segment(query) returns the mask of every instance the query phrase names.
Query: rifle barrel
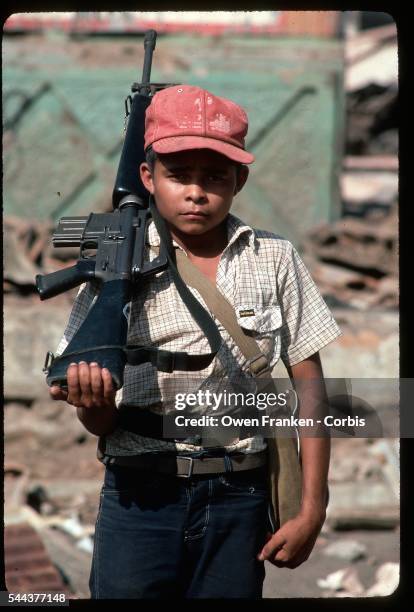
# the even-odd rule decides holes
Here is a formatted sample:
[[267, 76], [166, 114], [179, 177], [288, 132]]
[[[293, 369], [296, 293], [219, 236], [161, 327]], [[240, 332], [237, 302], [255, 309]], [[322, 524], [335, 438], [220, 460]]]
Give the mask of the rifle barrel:
[[150, 30], [146, 32], [144, 39], [144, 47], [145, 51], [144, 58], [144, 63], [142, 77], [142, 84], [150, 83], [151, 68], [152, 62], [152, 58], [153, 52], [155, 48], [157, 34], [155, 30]]

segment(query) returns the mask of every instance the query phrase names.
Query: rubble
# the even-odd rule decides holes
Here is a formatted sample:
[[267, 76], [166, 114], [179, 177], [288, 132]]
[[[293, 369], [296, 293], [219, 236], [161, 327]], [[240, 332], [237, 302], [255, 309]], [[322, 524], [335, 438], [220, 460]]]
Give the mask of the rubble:
[[304, 252], [303, 258], [323, 296], [332, 296], [341, 303], [364, 309], [375, 307], [398, 308], [398, 246], [397, 242], [398, 226], [397, 210], [395, 206], [388, 215], [368, 221], [351, 218], [344, 218], [332, 224], [319, 225], [310, 232], [303, 244]]
[[323, 550], [323, 554], [331, 556], [337, 557], [346, 561], [350, 562], [366, 557], [366, 546], [354, 540], [348, 540], [338, 540], [325, 547]]
[[380, 439], [369, 447], [369, 451], [381, 466], [381, 470], [384, 476], [391, 488], [395, 497], [399, 500], [400, 490], [399, 452], [398, 440]]
[[[37, 296], [33, 302], [27, 299], [14, 297], [4, 303], [4, 358], [6, 364], [4, 382], [4, 394], [7, 400], [16, 399], [30, 401], [46, 396], [47, 388], [42, 368], [44, 364], [47, 350], [55, 351], [62, 336], [68, 319], [71, 307], [67, 296], [59, 296], [52, 301], [41, 302]], [[24, 342], [21, 341], [24, 333]]]
[[40, 533], [43, 542], [50, 557], [71, 586], [72, 589], [77, 598], [90, 599], [89, 580], [91, 561], [91, 555], [89, 551], [83, 550], [76, 545], [67, 534], [51, 527], [44, 527]]
[[[341, 186], [342, 198], [348, 217], [353, 213], [358, 214], [358, 206], [360, 211], [363, 209], [366, 214], [374, 210], [379, 212], [382, 210], [384, 215], [388, 213], [393, 203], [397, 201], [398, 193], [398, 176], [397, 172], [393, 172], [370, 170], [361, 170], [348, 170], [344, 171], [341, 180]], [[372, 221], [372, 214], [370, 218]]]
[[389, 563], [381, 564], [376, 573], [376, 578], [377, 582], [367, 590], [365, 595], [370, 597], [375, 596], [387, 596], [393, 593], [397, 588], [399, 584], [400, 571], [398, 563]]
[[326, 596], [342, 597], [354, 597], [361, 596], [364, 592], [364, 588], [359, 579], [357, 571], [353, 568], [345, 568], [329, 574], [325, 579], [317, 579], [317, 585], [322, 589], [329, 589], [330, 593], [326, 594]]
[[[398, 52], [397, 29], [394, 23], [360, 32], [353, 36], [347, 37], [345, 44], [345, 88], [352, 103], [355, 99], [358, 103], [362, 97], [369, 100], [370, 107], [365, 109], [365, 116], [378, 115], [384, 107], [384, 99], [392, 97], [398, 86]], [[383, 100], [373, 96], [372, 91], [387, 94]]]
[[398, 79], [397, 32], [395, 24], [388, 24], [348, 37], [345, 46], [346, 64], [345, 68], [346, 118], [345, 153], [340, 181], [343, 218], [339, 221], [314, 228], [302, 245], [308, 267], [323, 295], [338, 305], [347, 305], [363, 311], [374, 308], [398, 309], [398, 215]]
[[4, 256], [3, 287], [4, 291], [8, 292], [13, 290], [17, 286], [22, 292], [35, 291], [35, 277], [40, 271], [22, 250], [21, 245], [15, 232], [8, 230], [3, 232], [4, 244]]
[[36, 275], [52, 272], [75, 263], [79, 255], [79, 249], [74, 247], [53, 248], [52, 235], [55, 224], [51, 221], [42, 221], [34, 219], [28, 220], [8, 215], [3, 218], [4, 260], [3, 289], [8, 293], [12, 292], [22, 296], [31, 293], [36, 293], [35, 280]]
[[53, 564], [41, 539], [36, 530], [26, 523], [21, 523], [17, 525], [9, 525], [5, 527], [4, 537], [5, 580], [8, 591], [12, 592], [51, 593], [64, 593], [68, 597], [72, 594]]
[[[331, 530], [338, 531], [361, 529], [395, 529], [399, 524], [399, 485], [398, 442], [382, 439], [377, 441], [361, 438], [343, 440], [337, 439], [332, 439], [332, 456], [329, 473], [330, 502], [327, 508], [327, 523]], [[383, 456], [382, 463], [379, 456]]]
[[381, 565], [376, 572], [376, 583], [366, 590], [360, 580], [356, 569], [348, 567], [343, 569], [338, 570], [328, 575], [323, 579], [317, 579], [317, 585], [322, 589], [329, 589], [324, 595], [326, 597], [360, 597], [387, 596], [393, 593], [399, 585], [399, 563], [388, 562]]
[[14, 462], [6, 461], [4, 467], [4, 519], [6, 523], [9, 517], [14, 515], [19, 512], [22, 505], [24, 504], [25, 496], [29, 481], [29, 471], [25, 465]]

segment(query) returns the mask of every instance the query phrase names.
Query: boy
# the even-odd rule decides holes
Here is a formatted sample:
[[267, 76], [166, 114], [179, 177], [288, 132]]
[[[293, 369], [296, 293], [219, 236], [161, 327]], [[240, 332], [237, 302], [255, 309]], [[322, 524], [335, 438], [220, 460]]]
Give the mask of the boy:
[[[96, 364], [79, 363], [68, 366], [68, 392], [52, 387], [51, 396], [77, 406], [77, 416], [90, 432], [100, 437], [98, 457], [106, 464], [105, 482], [100, 499], [90, 583], [92, 598], [261, 598], [265, 559], [279, 567], [295, 568], [308, 558], [324, 521], [330, 447], [328, 438], [302, 438], [301, 447], [303, 470], [302, 506], [298, 515], [274, 532], [269, 513], [266, 473], [266, 441], [260, 436], [226, 441], [220, 456], [213, 456], [200, 440], [165, 440], [153, 433], [145, 435], [146, 423], [162, 418], [163, 388], [174, 375], [158, 372], [152, 365], [126, 366], [123, 389], [115, 394], [110, 373]], [[244, 140], [248, 126], [247, 117], [241, 106], [197, 87], [183, 85], [170, 87], [155, 94], [146, 114], [145, 145], [148, 160], [139, 167], [142, 180], [168, 225], [176, 248], [182, 249], [197, 269], [217, 286], [238, 313], [240, 325], [252, 333], [272, 368], [281, 356], [292, 379], [323, 379], [318, 351], [341, 333], [292, 244], [275, 234], [254, 230], [229, 213], [233, 198], [244, 186], [254, 157], [244, 149]], [[150, 344], [166, 350], [209, 353], [208, 344], [177, 293], [168, 270], [150, 279], [135, 295], [130, 307], [128, 343]], [[225, 329], [220, 327], [224, 343], [213, 362], [199, 374], [210, 385], [226, 376], [243, 374], [244, 357]], [[91, 283], [81, 289], [58, 352], [62, 352], [83, 319], [98, 289]], [[148, 240], [152, 258], [160, 241], [154, 226], [150, 225]], [[301, 410], [312, 410], [312, 394], [301, 396]], [[185, 472], [191, 462], [192, 474]]]

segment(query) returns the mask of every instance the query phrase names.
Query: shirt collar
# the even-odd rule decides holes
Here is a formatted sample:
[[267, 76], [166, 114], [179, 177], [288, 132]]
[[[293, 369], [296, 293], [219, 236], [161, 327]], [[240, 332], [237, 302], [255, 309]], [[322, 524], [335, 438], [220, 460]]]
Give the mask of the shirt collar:
[[[244, 234], [249, 234], [250, 245], [253, 246], [254, 234], [253, 229], [236, 216], [229, 213], [227, 220], [227, 227], [228, 243], [225, 250], [226, 250]], [[160, 246], [160, 239], [154, 223], [155, 222], [151, 221], [148, 231], [147, 243], [151, 246]], [[173, 239], [173, 245], [178, 246], [176, 242]]]

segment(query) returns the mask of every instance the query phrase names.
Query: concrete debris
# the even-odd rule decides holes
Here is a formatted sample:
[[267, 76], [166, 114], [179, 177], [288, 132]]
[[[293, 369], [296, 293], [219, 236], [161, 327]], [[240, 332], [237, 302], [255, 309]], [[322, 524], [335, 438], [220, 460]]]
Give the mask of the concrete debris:
[[81, 550], [82, 550], [91, 555], [93, 554], [93, 541], [90, 536], [85, 536], [81, 538], [77, 542], [76, 546]]
[[355, 170], [344, 172], [341, 179], [341, 185], [342, 199], [347, 207], [356, 206], [363, 202], [365, 207], [374, 206], [382, 207], [387, 212], [386, 207], [390, 207], [392, 203], [396, 201], [398, 196], [398, 176], [397, 172], [387, 172]]
[[364, 592], [364, 588], [359, 579], [355, 568], [344, 568], [330, 574], [324, 579], [317, 579], [317, 585], [322, 589], [328, 589], [332, 592], [333, 596], [345, 596], [354, 597], [361, 596]]
[[310, 232], [309, 239], [312, 245], [312, 249], [319, 259], [356, 270], [375, 278], [381, 278], [388, 274], [397, 274], [397, 241], [398, 225], [397, 210], [394, 208], [391, 214], [380, 220], [368, 224], [361, 220], [349, 218], [343, 219], [331, 225], [322, 225]]
[[353, 540], [339, 540], [332, 543], [323, 549], [323, 554], [340, 558], [345, 560], [349, 562], [355, 561], [365, 557], [367, 551], [365, 546], [357, 541]]
[[[324, 373], [327, 378], [339, 378], [354, 379], [353, 384], [359, 379], [399, 379], [399, 317], [397, 311], [371, 308], [351, 308], [347, 304], [348, 308], [336, 306], [334, 316], [344, 334], [321, 350], [321, 357], [324, 368]], [[370, 397], [369, 401], [376, 406], [382, 403], [382, 396], [371, 386]], [[332, 290], [325, 299], [332, 304]], [[387, 400], [391, 394], [387, 392]], [[394, 425], [399, 425], [397, 419]], [[375, 398], [371, 399], [374, 392]]]
[[372, 83], [385, 86], [395, 84], [398, 78], [398, 53], [397, 30], [395, 23], [369, 29], [346, 38], [345, 51], [346, 70], [345, 75], [345, 86], [347, 91], [353, 91]]
[[380, 49], [369, 57], [367, 57], [347, 68], [345, 80], [345, 87], [348, 92], [352, 92], [364, 87], [372, 83], [377, 85], [386, 87], [395, 84], [398, 78], [398, 65], [397, 44], [389, 44]]
[[342, 166], [345, 171], [372, 171], [394, 173], [398, 173], [399, 164], [398, 155], [372, 155], [366, 156], [362, 155], [354, 156], [349, 155], [344, 157]]
[[328, 522], [331, 529], [337, 531], [345, 531], [362, 529], [367, 530], [371, 529], [392, 530], [399, 526], [400, 520], [400, 516], [399, 509], [393, 505], [385, 505], [380, 508], [368, 508], [364, 507], [352, 508], [337, 508], [329, 513]]
[[22, 464], [8, 462], [6, 461], [3, 472], [4, 476], [4, 520], [7, 524], [8, 518], [18, 513], [21, 507], [25, 502], [25, 494], [29, 481], [29, 470]]
[[356, 479], [360, 469], [360, 457], [355, 457], [351, 456], [347, 457], [336, 457], [334, 454], [331, 460], [330, 465], [330, 482], [352, 481]]
[[49, 527], [45, 527], [40, 531], [40, 535], [49, 555], [53, 562], [67, 581], [78, 598], [86, 599], [90, 599], [89, 584], [88, 586], [91, 563], [91, 556], [89, 552], [82, 549], [66, 534], [62, 531]]
[[30, 506], [40, 514], [46, 516], [55, 514], [57, 509], [55, 505], [49, 499], [46, 491], [44, 487], [37, 485], [31, 487], [27, 494], [27, 504]]
[[337, 571], [330, 574], [323, 579], [319, 579], [317, 582], [318, 586], [323, 589], [339, 590], [341, 587], [343, 578], [348, 570], [346, 569], [342, 569]]
[[400, 480], [399, 457], [399, 451], [398, 440], [380, 439], [370, 446], [369, 451], [375, 459], [377, 464], [380, 463], [382, 472], [384, 475], [392, 490], [395, 497], [399, 500], [400, 490]]
[[27, 255], [23, 252], [16, 233], [9, 229], [5, 228], [3, 233], [4, 243], [4, 253], [3, 278], [5, 282], [4, 287], [5, 292], [9, 292], [16, 288], [24, 292], [35, 290], [35, 277], [41, 270], [29, 259]]
[[358, 529], [392, 529], [399, 525], [399, 501], [387, 482], [371, 482], [368, 487], [366, 480], [330, 483], [330, 502], [327, 509], [327, 520], [332, 529], [339, 530]]
[[4, 242], [4, 262], [3, 287], [5, 291], [25, 295], [30, 291], [36, 292], [35, 283], [35, 276], [38, 274], [52, 272], [67, 266], [79, 258], [79, 248], [70, 248], [54, 249], [52, 242], [52, 236], [54, 225], [51, 221], [27, 220], [9, 215], [4, 217], [4, 228], [3, 232]]
[[[345, 72], [346, 106], [347, 118], [346, 141], [346, 154], [352, 157], [353, 169], [394, 172], [396, 178], [398, 159], [398, 127], [399, 123], [398, 102], [398, 56], [397, 31], [395, 23], [368, 30], [347, 38], [345, 45], [345, 55], [346, 59]], [[364, 156], [357, 164], [355, 156]], [[345, 160], [344, 168], [349, 170], [349, 166]]]
[[4, 538], [5, 582], [9, 592], [65, 593], [68, 598], [71, 594], [52, 561], [38, 533], [27, 523], [5, 526]]
[[346, 150], [346, 155], [398, 155], [398, 95], [396, 85], [386, 86], [370, 84], [347, 95], [346, 106], [347, 117]]
[[345, 54], [346, 66], [350, 66], [373, 53], [384, 44], [397, 41], [397, 29], [394, 23], [383, 25], [372, 27], [353, 33], [346, 37]]
[[40, 443], [47, 444], [51, 446], [59, 445], [60, 448], [68, 444], [73, 445], [77, 440], [85, 431], [82, 425], [75, 415], [69, 412], [68, 407], [62, 404], [54, 406], [59, 412], [55, 420], [46, 420], [38, 403], [32, 407], [28, 408], [16, 403], [6, 405], [4, 424], [4, 434], [5, 438], [8, 442], [25, 443], [31, 438]]
[[65, 519], [59, 526], [61, 529], [73, 537], [73, 538], [78, 539], [84, 536], [83, 528], [81, 524], [77, 515], [73, 514], [70, 518]]
[[[4, 335], [5, 387], [4, 394], [7, 399], [18, 399], [33, 400], [44, 395], [47, 387], [42, 369], [45, 361], [46, 349], [56, 350], [66, 325], [71, 307], [66, 297], [60, 300], [55, 299], [51, 302], [40, 303], [38, 299], [32, 303], [23, 298], [14, 297], [4, 305]], [[24, 342], [22, 342], [22, 334], [24, 334]]]
[[387, 308], [398, 308], [398, 225], [397, 210], [394, 205], [388, 214], [369, 221], [348, 217], [331, 224], [319, 225], [310, 232], [303, 244], [304, 252], [303, 257], [323, 296], [331, 296], [341, 304], [349, 304], [360, 309], [367, 309], [376, 306]]
[[399, 564], [389, 562], [381, 565], [376, 572], [376, 583], [366, 591], [365, 595], [370, 597], [373, 596], [387, 596], [392, 594], [397, 588], [399, 584], [400, 571]]

